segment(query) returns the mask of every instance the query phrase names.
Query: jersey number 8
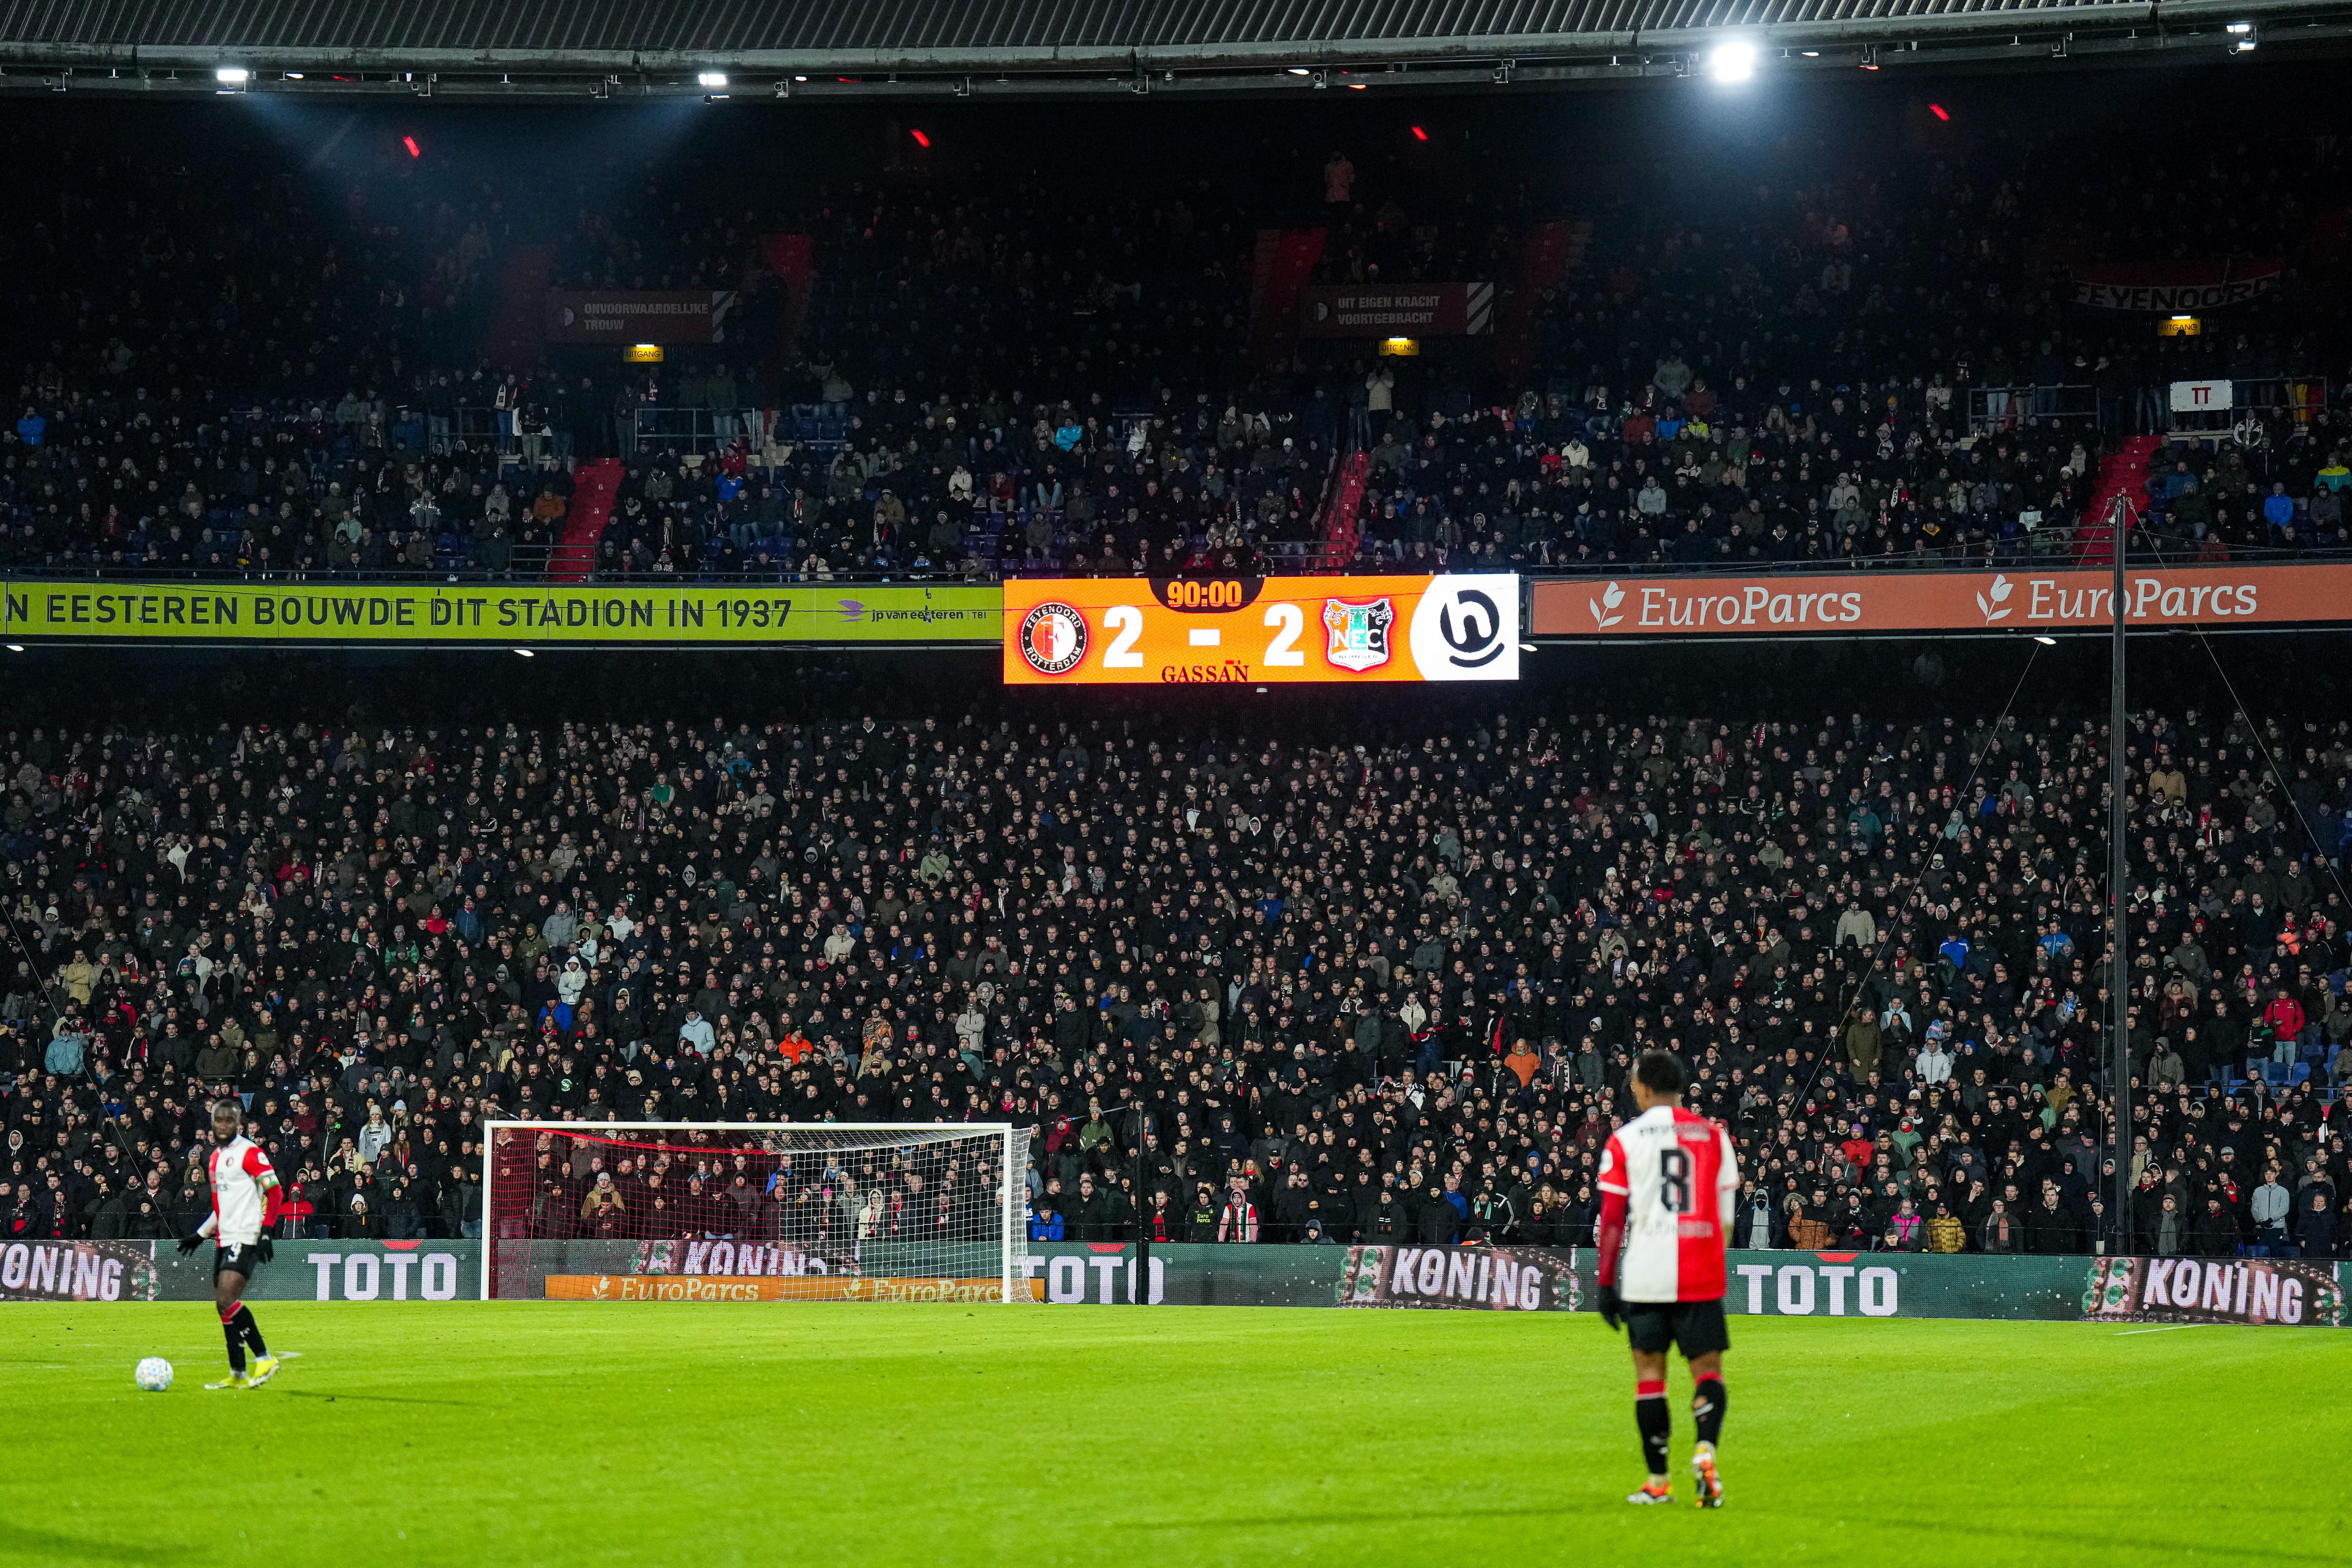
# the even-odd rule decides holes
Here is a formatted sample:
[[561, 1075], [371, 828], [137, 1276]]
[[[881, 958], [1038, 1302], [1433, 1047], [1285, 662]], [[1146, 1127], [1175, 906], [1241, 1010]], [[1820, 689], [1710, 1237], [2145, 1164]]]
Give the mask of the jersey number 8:
[[1688, 1154], [1681, 1148], [1670, 1148], [1661, 1152], [1659, 1158], [1661, 1179], [1661, 1201], [1667, 1213], [1678, 1215], [1690, 1208], [1690, 1163]]

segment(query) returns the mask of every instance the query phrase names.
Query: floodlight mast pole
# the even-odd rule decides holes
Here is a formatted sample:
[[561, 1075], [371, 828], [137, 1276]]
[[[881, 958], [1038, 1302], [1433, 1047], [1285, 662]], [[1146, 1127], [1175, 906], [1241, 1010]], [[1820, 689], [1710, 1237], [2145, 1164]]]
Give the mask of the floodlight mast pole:
[[1133, 1110], [1137, 1122], [1133, 1160], [1134, 1173], [1136, 1244], [1133, 1274], [1131, 1278], [1131, 1303], [1147, 1306], [1150, 1301], [1150, 1226], [1145, 1186], [1145, 1146], [1149, 1134], [1146, 1099], [1139, 1091]]
[[2126, 552], [2132, 516], [2126, 497], [2118, 495], [2112, 503], [2110, 535], [2113, 546], [2112, 620], [2110, 672], [2109, 843], [2109, 1117], [2115, 1168], [2110, 1231], [2114, 1256], [2126, 1255], [2132, 1249], [2128, 1205], [2132, 1187], [2129, 1029], [2130, 972], [2126, 942], [2127, 812], [2126, 710]]

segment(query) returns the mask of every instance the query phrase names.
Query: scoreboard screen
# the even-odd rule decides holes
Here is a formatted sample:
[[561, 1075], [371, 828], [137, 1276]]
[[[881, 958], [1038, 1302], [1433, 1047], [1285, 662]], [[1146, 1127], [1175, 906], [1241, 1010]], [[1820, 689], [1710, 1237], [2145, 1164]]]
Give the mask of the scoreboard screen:
[[1510, 681], [1518, 679], [1521, 615], [1519, 581], [1515, 574], [1425, 576], [1306, 576], [1225, 579], [1097, 578], [1008, 580], [1004, 584], [1003, 680], [1008, 684], [1236, 684], [1464, 681]]

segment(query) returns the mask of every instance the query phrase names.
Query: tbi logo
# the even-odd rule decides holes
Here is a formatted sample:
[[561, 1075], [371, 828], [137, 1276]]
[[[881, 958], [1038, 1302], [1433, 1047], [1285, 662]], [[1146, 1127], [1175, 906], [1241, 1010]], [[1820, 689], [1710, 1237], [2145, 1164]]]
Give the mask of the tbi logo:
[[1089, 631], [1083, 615], [1076, 608], [1055, 600], [1034, 605], [1023, 619], [1017, 644], [1026, 662], [1042, 675], [1055, 676], [1066, 673], [1083, 662], [1089, 644]]

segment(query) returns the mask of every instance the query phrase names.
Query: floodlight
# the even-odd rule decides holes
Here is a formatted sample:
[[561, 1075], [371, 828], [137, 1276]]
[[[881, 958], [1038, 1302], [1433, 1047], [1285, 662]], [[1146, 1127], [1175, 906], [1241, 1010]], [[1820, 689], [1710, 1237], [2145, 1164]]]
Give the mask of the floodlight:
[[1716, 46], [1708, 56], [1708, 72], [1717, 81], [1728, 84], [1750, 80], [1755, 73], [1758, 57], [1757, 47], [1747, 39], [1732, 39]]
[[224, 86], [244, 86], [249, 82], [252, 74], [248, 68], [241, 67], [222, 67], [215, 70], [216, 82]]

